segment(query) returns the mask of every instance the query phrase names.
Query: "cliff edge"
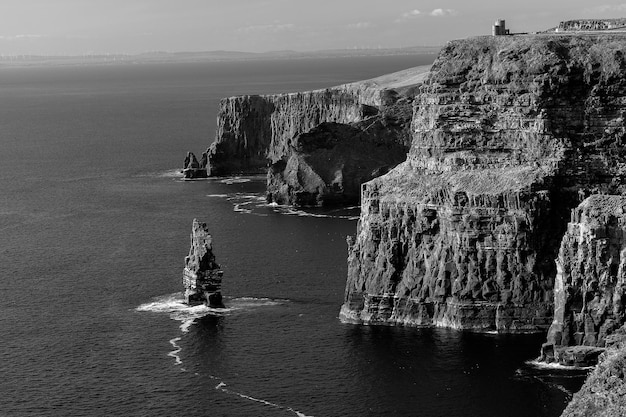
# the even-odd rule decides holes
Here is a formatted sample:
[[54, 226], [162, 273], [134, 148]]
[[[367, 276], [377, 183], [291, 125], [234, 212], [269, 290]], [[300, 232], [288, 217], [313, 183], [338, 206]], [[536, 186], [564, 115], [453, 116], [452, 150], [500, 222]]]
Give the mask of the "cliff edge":
[[242, 172], [267, 172], [268, 201], [283, 204], [306, 205], [316, 206], [337, 203], [358, 203], [361, 184], [383, 174], [404, 160], [411, 141], [409, 130], [415, 89], [426, 77], [429, 67], [419, 67], [373, 79], [326, 89], [297, 93], [256, 96], [241, 96], [222, 99], [218, 116], [218, 126], [215, 140], [208, 149], [208, 171], [211, 176]]
[[414, 101], [411, 129], [412, 141], [407, 160], [385, 175], [362, 185], [361, 212], [356, 237], [349, 239], [348, 275], [341, 317], [345, 321], [413, 325], [430, 325], [486, 331], [523, 332], [547, 330], [552, 322], [556, 257], [572, 211], [588, 194], [624, 194], [625, 129], [623, 116], [626, 109], [625, 36], [616, 33], [572, 36], [544, 35], [481, 37], [449, 42], [442, 50]]

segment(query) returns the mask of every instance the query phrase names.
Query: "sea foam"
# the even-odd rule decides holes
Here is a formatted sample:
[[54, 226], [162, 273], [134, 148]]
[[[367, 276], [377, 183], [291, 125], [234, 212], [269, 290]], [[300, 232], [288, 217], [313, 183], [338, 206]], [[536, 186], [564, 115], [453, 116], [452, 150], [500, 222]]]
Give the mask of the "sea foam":
[[214, 388], [227, 394], [233, 395], [243, 399], [259, 403], [274, 408], [288, 411], [293, 413], [299, 417], [314, 417], [301, 412], [290, 407], [285, 406], [271, 402], [267, 400], [262, 399], [253, 397], [227, 388], [227, 383], [221, 382]]
[[184, 299], [182, 293], [176, 293], [157, 297], [151, 301], [143, 304], [136, 308], [136, 311], [169, 314], [171, 319], [181, 322], [180, 329], [183, 333], [189, 332], [190, 327], [194, 324], [196, 319], [209, 315], [216, 316], [222, 316], [229, 315], [236, 312], [243, 312], [261, 307], [274, 306], [287, 303], [290, 300], [252, 297], [225, 298], [224, 301], [227, 306], [226, 308], [215, 308], [209, 307], [203, 304], [194, 306], [190, 306], [184, 303]]
[[595, 368], [594, 366], [590, 366], [582, 367], [562, 365], [562, 364], [551, 362], [553, 363], [547, 363], [536, 360], [525, 361], [525, 363], [533, 368], [547, 370], [566, 371], [577, 372], [590, 370]]

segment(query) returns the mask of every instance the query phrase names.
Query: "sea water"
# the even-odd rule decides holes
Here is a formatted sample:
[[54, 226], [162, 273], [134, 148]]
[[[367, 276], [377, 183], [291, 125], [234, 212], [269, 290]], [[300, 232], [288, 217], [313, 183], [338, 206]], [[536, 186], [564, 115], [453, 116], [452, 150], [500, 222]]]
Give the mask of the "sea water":
[[[304, 211], [265, 204], [263, 175], [182, 182], [178, 173], [187, 151], [202, 153], [213, 139], [219, 97], [241, 94], [276, 93], [322, 88], [432, 62], [433, 56], [392, 56], [206, 63], [14, 68], [0, 69], [0, 316], [1, 344], [0, 415], [13, 416], [523, 416], [558, 416], [584, 375], [557, 370], [539, 370], [526, 363], [537, 355], [543, 335], [504, 336], [439, 329], [363, 326], [341, 323], [337, 317], [343, 298], [346, 273], [346, 236], [355, 233], [358, 208]], [[225, 310], [182, 304], [182, 270], [193, 217], [207, 222], [214, 239], [215, 254], [225, 273], [223, 288]]]

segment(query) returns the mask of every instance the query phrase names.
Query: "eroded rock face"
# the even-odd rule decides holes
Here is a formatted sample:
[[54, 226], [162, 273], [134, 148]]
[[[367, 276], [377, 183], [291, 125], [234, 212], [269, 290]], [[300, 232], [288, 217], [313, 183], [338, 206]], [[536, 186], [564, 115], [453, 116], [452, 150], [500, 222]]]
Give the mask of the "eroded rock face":
[[185, 266], [183, 270], [183, 283], [185, 290], [184, 295], [186, 303], [192, 305], [205, 304], [211, 307], [219, 308], [224, 307], [222, 302], [221, 287], [223, 272], [215, 261], [215, 257], [212, 250], [212, 238], [208, 230], [206, 223], [201, 223], [195, 218], [192, 223], [191, 242], [189, 255], [185, 257]]
[[[268, 172], [268, 200], [282, 204], [311, 205], [358, 202], [360, 184], [386, 172], [405, 159], [410, 141], [409, 129], [412, 112], [413, 86], [422, 82], [425, 77], [409, 73], [393, 78], [393, 88], [385, 85], [379, 79], [308, 92], [260, 96], [231, 97], [221, 101], [216, 139], [208, 150], [208, 175], [223, 175], [236, 172]], [[426, 73], [427, 69], [419, 68], [418, 75]]]
[[575, 393], [571, 401], [563, 412], [562, 417], [609, 417], [624, 416], [626, 408], [626, 328], [622, 328], [606, 338], [606, 351], [600, 355], [598, 365], [588, 377], [579, 392]]
[[412, 144], [407, 160], [387, 174], [363, 185], [362, 210], [356, 237], [349, 240], [348, 275], [342, 319], [359, 322], [431, 325], [508, 332], [545, 330], [551, 324], [556, 255], [571, 212], [585, 196], [594, 193], [624, 193], [625, 134], [623, 116], [626, 109], [625, 39], [622, 35], [569, 36], [537, 35], [533, 36], [482, 37], [450, 42], [442, 51], [431, 70], [430, 77], [416, 97], [412, 122]]
[[549, 362], [556, 361], [566, 365], [594, 365], [597, 355], [579, 363], [571, 363], [566, 354], [569, 350], [580, 351], [580, 347], [575, 349], [570, 346], [584, 346], [588, 352], [594, 347], [604, 348], [607, 343], [607, 337], [624, 325], [626, 314], [626, 197], [602, 195], [595, 195], [586, 199], [573, 211], [556, 260], [557, 272], [555, 283], [554, 320], [548, 333], [547, 342], [542, 349], [542, 359]]
[[216, 138], [208, 150], [210, 175], [223, 175], [235, 172], [264, 172], [269, 163], [276, 162], [289, 152], [292, 139], [299, 134], [306, 132], [324, 122], [332, 122], [346, 124], [360, 121], [367, 117], [370, 106], [362, 102], [359, 90], [343, 89], [327, 89], [307, 92], [259, 96], [240, 96], [221, 99]]
[[333, 204], [359, 204], [361, 184], [387, 172], [405, 159], [410, 141], [409, 130], [412, 99], [402, 99], [405, 107], [404, 115], [401, 111], [384, 114], [376, 114], [361, 122], [349, 124], [325, 122], [294, 138], [290, 148], [282, 158], [272, 164], [268, 172], [267, 189], [268, 201], [283, 204], [302, 206], [319, 206]]

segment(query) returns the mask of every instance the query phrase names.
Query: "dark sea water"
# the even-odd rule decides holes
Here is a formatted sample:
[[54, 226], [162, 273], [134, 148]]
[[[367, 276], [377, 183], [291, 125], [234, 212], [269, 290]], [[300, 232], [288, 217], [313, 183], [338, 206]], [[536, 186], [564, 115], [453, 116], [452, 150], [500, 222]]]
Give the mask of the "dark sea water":
[[[358, 326], [341, 323], [337, 318], [343, 295], [346, 270], [346, 235], [355, 233], [358, 210], [299, 212], [264, 205], [264, 177], [251, 177], [182, 182], [175, 173], [188, 150], [200, 153], [213, 139], [219, 97], [241, 94], [287, 92], [325, 87], [378, 75], [430, 62], [430, 56], [408, 56], [243, 62], [8, 69], [0, 69], [0, 359], [0, 416], [479, 416], [557, 416], [581, 381], [580, 375], [535, 369], [524, 363], [537, 356], [543, 335], [502, 336], [448, 330]], [[194, 216], [210, 224], [217, 259], [225, 271], [223, 291], [228, 308], [221, 312], [181, 304], [182, 263], [188, 251], [191, 222]]]

